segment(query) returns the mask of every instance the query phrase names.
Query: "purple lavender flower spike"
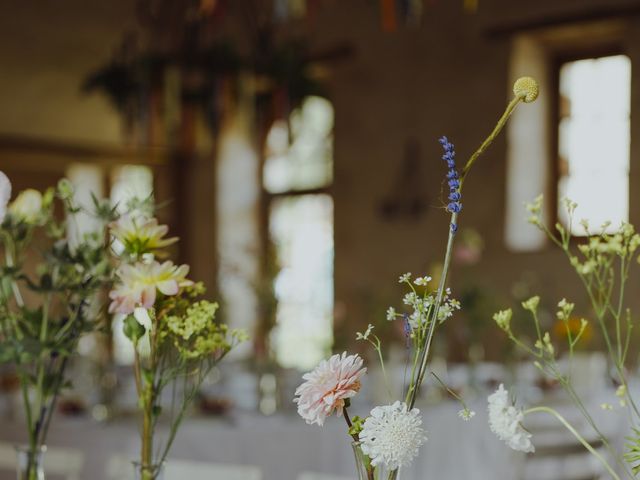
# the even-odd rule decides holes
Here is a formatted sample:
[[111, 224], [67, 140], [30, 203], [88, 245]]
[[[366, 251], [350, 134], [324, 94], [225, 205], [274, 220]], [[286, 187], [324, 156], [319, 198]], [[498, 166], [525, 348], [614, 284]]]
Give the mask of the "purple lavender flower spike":
[[[460, 186], [459, 174], [456, 169], [455, 162], [455, 150], [454, 146], [445, 135], [439, 139], [439, 143], [443, 146], [444, 152], [442, 159], [447, 162], [448, 170], [446, 177], [448, 181], [449, 191], [449, 197], [450, 202], [447, 206], [447, 211], [451, 213], [459, 213], [462, 209], [461, 197], [462, 196], [459, 190]], [[455, 234], [457, 230], [457, 224], [451, 224], [451, 231]]]

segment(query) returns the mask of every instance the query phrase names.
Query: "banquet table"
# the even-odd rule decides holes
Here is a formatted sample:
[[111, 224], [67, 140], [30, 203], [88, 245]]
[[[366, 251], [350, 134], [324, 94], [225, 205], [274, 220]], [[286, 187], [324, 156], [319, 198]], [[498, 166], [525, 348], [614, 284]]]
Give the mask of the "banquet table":
[[[264, 480], [297, 480], [303, 472], [316, 472], [356, 479], [351, 443], [340, 418], [330, 418], [323, 427], [307, 425], [296, 415], [282, 414], [264, 417], [252, 413], [221, 418], [193, 417], [186, 420], [179, 433], [169, 458], [212, 463], [257, 466], [262, 472]], [[443, 480], [469, 478], [476, 480], [515, 479], [522, 464], [523, 456], [511, 451], [490, 432], [487, 422], [484, 403], [476, 405], [477, 415], [469, 422], [462, 421], [457, 415], [459, 405], [452, 402], [444, 402], [425, 409], [424, 421], [429, 439], [422, 449], [420, 457], [402, 475], [403, 480], [434, 479]], [[87, 418], [59, 418], [51, 428], [48, 445], [52, 448], [70, 448], [79, 450], [85, 455], [81, 480], [115, 480], [107, 474], [109, 461], [115, 457], [135, 458], [139, 444], [135, 419], [120, 419], [105, 423], [97, 423]], [[25, 438], [19, 424], [5, 421], [0, 429], [0, 443], [23, 443]], [[0, 472], [0, 480], [14, 479], [13, 472]]]

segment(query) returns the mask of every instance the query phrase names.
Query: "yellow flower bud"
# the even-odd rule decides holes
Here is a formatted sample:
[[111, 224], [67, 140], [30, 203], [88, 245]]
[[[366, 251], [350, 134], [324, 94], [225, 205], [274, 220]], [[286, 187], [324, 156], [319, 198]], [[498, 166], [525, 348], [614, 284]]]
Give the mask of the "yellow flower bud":
[[513, 92], [516, 97], [522, 98], [525, 103], [530, 103], [536, 100], [538, 96], [539, 92], [539, 87], [537, 81], [531, 77], [519, 77], [514, 84], [513, 88]]

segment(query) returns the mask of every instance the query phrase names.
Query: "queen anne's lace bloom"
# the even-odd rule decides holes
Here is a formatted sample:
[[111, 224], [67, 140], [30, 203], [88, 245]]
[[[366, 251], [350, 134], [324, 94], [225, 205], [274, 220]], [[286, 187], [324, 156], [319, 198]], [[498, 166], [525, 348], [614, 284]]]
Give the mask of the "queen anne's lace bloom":
[[371, 416], [366, 419], [359, 435], [362, 450], [371, 460], [373, 466], [383, 465], [392, 470], [408, 465], [417, 454], [420, 446], [427, 440], [422, 424], [422, 420], [418, 409], [407, 410], [407, 404], [397, 401], [391, 405], [375, 407], [371, 412]]
[[535, 449], [531, 441], [532, 435], [523, 428], [521, 424], [525, 414], [510, 403], [508, 391], [504, 389], [503, 383], [499, 387], [493, 394], [488, 397], [489, 426], [492, 431], [511, 448], [517, 451], [528, 452], [534, 452]]
[[342, 414], [346, 399], [353, 398], [361, 388], [360, 379], [367, 369], [362, 367], [364, 361], [357, 355], [349, 355], [345, 352], [341, 355], [337, 354], [322, 362], [312, 371], [302, 376], [305, 382], [298, 387], [295, 393], [297, 397], [293, 401], [298, 404], [298, 414], [309, 424], [317, 424], [322, 426], [326, 418], [335, 411], [338, 415]]

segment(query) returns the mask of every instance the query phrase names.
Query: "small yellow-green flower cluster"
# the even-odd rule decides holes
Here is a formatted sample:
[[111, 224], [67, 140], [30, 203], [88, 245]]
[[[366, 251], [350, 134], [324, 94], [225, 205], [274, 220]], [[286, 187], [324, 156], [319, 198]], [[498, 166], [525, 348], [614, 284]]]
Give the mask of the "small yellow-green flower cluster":
[[198, 301], [187, 309], [186, 313], [183, 317], [171, 316], [166, 319], [169, 330], [175, 335], [187, 341], [193, 336], [198, 335], [206, 329], [214, 320], [219, 304], [206, 301]]
[[510, 333], [511, 329], [510, 324], [513, 314], [512, 309], [508, 309], [497, 312], [492, 316], [499, 328], [508, 333]]
[[188, 307], [182, 315], [173, 314], [164, 319], [168, 332], [177, 350], [182, 357], [189, 360], [207, 357], [213, 355], [224, 355], [236, 345], [246, 340], [247, 336], [244, 331], [229, 329], [227, 325], [215, 323], [215, 317], [218, 307], [217, 303], [201, 300]]

